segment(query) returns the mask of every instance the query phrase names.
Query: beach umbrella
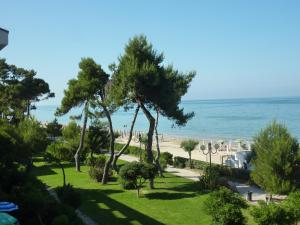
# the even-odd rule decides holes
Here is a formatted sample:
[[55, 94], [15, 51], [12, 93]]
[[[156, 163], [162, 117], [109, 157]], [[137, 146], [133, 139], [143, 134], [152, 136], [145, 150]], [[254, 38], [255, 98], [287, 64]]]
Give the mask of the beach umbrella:
[[6, 213], [0, 212], [0, 224], [3, 225], [15, 225], [19, 224], [18, 220], [12, 216]]
[[10, 212], [18, 209], [18, 206], [16, 204], [9, 202], [0, 202], [0, 212]]

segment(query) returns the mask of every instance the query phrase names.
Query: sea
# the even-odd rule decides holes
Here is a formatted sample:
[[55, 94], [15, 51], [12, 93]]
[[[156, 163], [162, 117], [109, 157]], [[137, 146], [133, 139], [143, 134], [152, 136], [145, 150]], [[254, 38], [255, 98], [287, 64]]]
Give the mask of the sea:
[[[293, 136], [300, 140], [300, 97], [279, 97], [275, 98], [264, 98], [230, 99], [198, 100], [193, 100], [183, 101], [181, 105], [185, 113], [194, 112], [195, 116], [183, 127], [174, 126], [174, 122], [160, 116], [159, 120], [158, 131], [161, 134], [168, 135], [176, 137], [202, 139], [215, 139], [230, 140], [237, 139], [252, 140], [254, 136], [258, 134], [263, 128], [274, 121], [284, 124]], [[112, 115], [113, 125], [114, 129], [119, 130], [128, 130], [133, 116], [134, 109], [127, 111], [121, 108]], [[32, 113], [37, 119], [43, 122], [50, 122], [55, 118], [54, 113], [58, 105], [40, 105]], [[140, 110], [135, 127], [135, 131], [146, 132], [148, 128], [148, 121]], [[78, 115], [83, 109], [77, 108], [66, 115], [57, 118], [60, 123], [67, 124], [70, 120], [70, 116]]]

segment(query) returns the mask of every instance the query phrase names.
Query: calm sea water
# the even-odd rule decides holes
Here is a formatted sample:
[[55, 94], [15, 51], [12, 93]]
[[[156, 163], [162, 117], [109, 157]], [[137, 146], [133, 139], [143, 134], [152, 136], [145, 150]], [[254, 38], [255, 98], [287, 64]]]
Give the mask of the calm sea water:
[[[159, 132], [164, 134], [205, 139], [235, 139], [239, 138], [249, 140], [268, 124], [275, 120], [286, 125], [290, 131], [296, 138], [300, 139], [300, 97], [291, 97], [287, 98], [266, 98], [244, 99], [212, 100], [195, 100], [181, 102], [186, 112], [195, 111], [195, 117], [189, 121], [185, 127], [172, 127], [173, 123], [167, 119], [160, 117], [159, 128]], [[113, 115], [113, 124], [115, 129], [128, 129], [132, 118], [132, 111], [126, 112], [121, 109]], [[38, 120], [45, 121], [50, 121], [54, 119], [54, 112], [57, 106], [39, 106], [37, 110], [33, 113]], [[141, 131], [146, 131], [148, 127], [148, 123], [142, 112], [140, 112], [137, 119], [135, 129]], [[59, 118], [60, 122], [66, 124], [69, 120], [69, 116], [79, 114], [80, 109], [76, 109], [67, 115]]]

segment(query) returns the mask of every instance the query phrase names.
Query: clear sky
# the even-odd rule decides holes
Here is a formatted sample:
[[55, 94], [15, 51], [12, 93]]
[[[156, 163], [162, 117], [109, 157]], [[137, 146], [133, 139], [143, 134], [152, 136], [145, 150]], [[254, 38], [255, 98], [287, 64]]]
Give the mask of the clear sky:
[[134, 35], [144, 33], [157, 50], [164, 52], [166, 61], [182, 71], [197, 70], [197, 75], [185, 99], [237, 98], [252, 97], [300, 96], [300, 1], [252, 0], [221, 0], [217, 1], [159, 0], [154, 1], [132, 0], [112, 0], [108, 1], [70, 0], [32, 1], [2, 0], [0, 4], [0, 27], [10, 30], [9, 39], [9, 45], [0, 52], [0, 57], [6, 58], [9, 63], [22, 67], [36, 70], [39, 76], [45, 79], [56, 94], [56, 98], [46, 104], [55, 104], [59, 103], [68, 80], [75, 77], [78, 71], [78, 63], [82, 57], [93, 57], [108, 72], [108, 65], [116, 60], [119, 55], [123, 53], [125, 43]]

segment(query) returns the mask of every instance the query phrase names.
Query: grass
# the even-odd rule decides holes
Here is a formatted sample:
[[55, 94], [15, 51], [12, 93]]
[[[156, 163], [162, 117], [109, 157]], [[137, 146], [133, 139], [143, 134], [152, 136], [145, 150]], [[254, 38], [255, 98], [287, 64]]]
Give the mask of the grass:
[[[164, 178], [155, 178], [155, 190], [150, 190], [146, 187], [143, 188], [143, 196], [138, 199], [135, 190], [123, 190], [117, 181], [111, 181], [106, 185], [102, 185], [91, 180], [88, 175], [86, 166], [82, 166], [82, 172], [76, 172], [73, 164], [65, 164], [66, 177], [67, 183], [71, 183], [75, 188], [79, 190], [83, 197], [83, 202], [80, 208], [83, 212], [102, 225], [136, 225], [140, 224], [151, 225], [173, 224], [190, 225], [205, 225], [211, 223], [211, 218], [205, 212], [205, 206], [203, 203], [207, 196], [199, 191], [198, 183], [187, 179], [178, 177], [174, 174], [166, 173]], [[54, 165], [45, 164], [44, 162], [36, 162], [33, 172], [41, 181], [51, 187], [62, 186], [62, 177], [60, 168]]]

